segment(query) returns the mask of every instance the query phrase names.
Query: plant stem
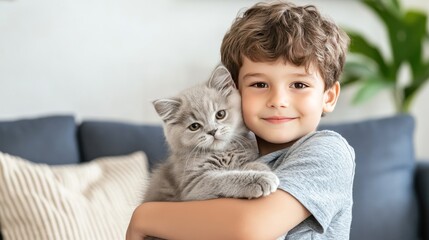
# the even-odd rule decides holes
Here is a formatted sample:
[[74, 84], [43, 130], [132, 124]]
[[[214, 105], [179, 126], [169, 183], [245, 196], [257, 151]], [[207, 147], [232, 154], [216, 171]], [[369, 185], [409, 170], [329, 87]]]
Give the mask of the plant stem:
[[400, 87], [395, 86], [393, 90], [393, 96], [395, 105], [395, 109], [397, 113], [403, 112], [403, 98], [402, 89], [398, 88]]

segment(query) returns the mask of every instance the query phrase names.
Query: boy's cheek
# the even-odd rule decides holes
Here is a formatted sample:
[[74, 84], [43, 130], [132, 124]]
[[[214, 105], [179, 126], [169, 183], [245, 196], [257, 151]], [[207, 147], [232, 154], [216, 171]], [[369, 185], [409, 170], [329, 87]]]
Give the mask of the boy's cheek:
[[245, 120], [246, 125], [248, 125], [249, 121], [253, 120], [252, 119], [256, 114], [255, 107], [256, 105], [250, 101], [242, 100], [242, 115], [244, 122]]
[[251, 98], [245, 94], [242, 94], [241, 97], [241, 103], [243, 111], [244, 112], [248, 112], [249, 104], [250, 106], [254, 104]]

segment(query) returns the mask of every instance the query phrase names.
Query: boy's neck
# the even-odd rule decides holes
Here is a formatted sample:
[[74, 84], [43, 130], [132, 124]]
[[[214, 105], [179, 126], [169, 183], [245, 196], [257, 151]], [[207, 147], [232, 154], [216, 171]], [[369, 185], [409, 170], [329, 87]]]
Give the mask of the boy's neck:
[[260, 156], [262, 156], [270, 153], [279, 150], [286, 148], [290, 146], [298, 140], [298, 139], [295, 140], [290, 142], [278, 144], [273, 143], [265, 141], [265, 140], [256, 136], [257, 143]]

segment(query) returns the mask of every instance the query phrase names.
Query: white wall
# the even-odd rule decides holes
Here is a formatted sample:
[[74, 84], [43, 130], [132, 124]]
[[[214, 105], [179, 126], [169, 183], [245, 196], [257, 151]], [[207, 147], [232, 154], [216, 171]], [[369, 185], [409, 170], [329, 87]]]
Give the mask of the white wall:
[[[160, 122], [149, 102], [159, 97], [170, 96], [184, 88], [207, 79], [210, 72], [220, 60], [219, 49], [222, 38], [240, 9], [251, 5], [257, 1], [245, 0], [228, 1], [168, 0], [151, 1], [147, 0], [0, 0], [0, 121], [58, 113], [73, 114], [79, 119], [109, 119], [151, 123]], [[298, 4], [309, 3], [317, 5], [324, 14], [329, 16], [341, 25], [363, 31], [387, 53], [388, 47], [384, 29], [373, 15], [357, 1], [326, 0], [322, 1], [311, 0], [303, 1], [295, 0]], [[350, 99], [356, 89], [343, 89], [340, 102], [335, 112], [325, 118], [324, 122], [343, 122], [392, 115], [394, 110], [388, 94], [381, 94], [372, 101], [360, 106], [350, 106]], [[419, 93], [411, 112], [417, 119], [416, 148], [418, 157], [429, 159], [429, 112], [424, 104], [429, 101], [429, 84]], [[406, 6], [416, 6], [429, 11], [427, 0], [402, 0]]]

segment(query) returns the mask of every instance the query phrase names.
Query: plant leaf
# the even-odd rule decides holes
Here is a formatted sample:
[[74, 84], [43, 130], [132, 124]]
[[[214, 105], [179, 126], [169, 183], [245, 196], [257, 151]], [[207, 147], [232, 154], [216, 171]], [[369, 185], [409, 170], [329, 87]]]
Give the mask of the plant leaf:
[[377, 74], [374, 68], [371, 68], [370, 64], [365, 63], [357, 61], [347, 61], [345, 64], [343, 73], [341, 77], [341, 84], [342, 86], [346, 86], [354, 83], [359, 81], [360, 79], [368, 77], [368, 76]]
[[393, 72], [391, 73], [391, 77], [395, 77], [398, 69], [402, 61], [405, 59], [404, 52], [406, 49], [397, 48], [403, 45], [403, 41], [406, 37], [406, 28], [405, 24], [401, 20], [402, 14], [397, 12], [386, 6], [386, 1], [374, 0], [363, 0], [364, 4], [368, 6], [376, 15], [382, 22], [385, 26], [387, 28], [393, 57]]
[[422, 71], [419, 76], [416, 76], [413, 80], [412, 84], [403, 89], [404, 102], [402, 107], [402, 111], [408, 111], [410, 105], [416, 94], [429, 80], [429, 62], [425, 63], [427, 64], [423, 64], [425, 67], [425, 71]]
[[385, 80], [379, 76], [372, 76], [364, 80], [363, 84], [354, 97], [352, 101], [353, 104], [360, 104], [372, 98], [381, 90], [388, 87], [392, 87], [393, 85], [392, 83]]
[[426, 66], [425, 65], [422, 58], [423, 46], [427, 32], [426, 28], [427, 24], [427, 16], [423, 13], [419, 11], [407, 11], [403, 19], [406, 26], [406, 36], [407, 36], [405, 44], [402, 45], [402, 51], [405, 51], [400, 55], [404, 55], [409, 63], [414, 77], [420, 76], [420, 72], [425, 71]]
[[[397, 16], [401, 16], [401, 10], [402, 12], [400, 4], [398, 0], [381, 0], [381, 4], [384, 5], [387, 10]], [[374, 2], [374, 1], [376, 2], [380, 0], [371, 0]]]
[[361, 35], [360, 34], [349, 31], [348, 30], [348, 34], [351, 40], [349, 51], [352, 53], [354, 53], [362, 55], [370, 59], [376, 63], [377, 64], [381, 74], [386, 78], [388, 78], [390, 74], [389, 75], [390, 71], [389, 68], [377, 47], [371, 44]]
[[359, 76], [365, 76], [374, 75], [375, 73], [374, 67], [373, 69], [370, 65], [370, 64], [357, 61], [348, 61], [350, 62], [346, 62], [344, 67], [348, 73], [349, 74]]

